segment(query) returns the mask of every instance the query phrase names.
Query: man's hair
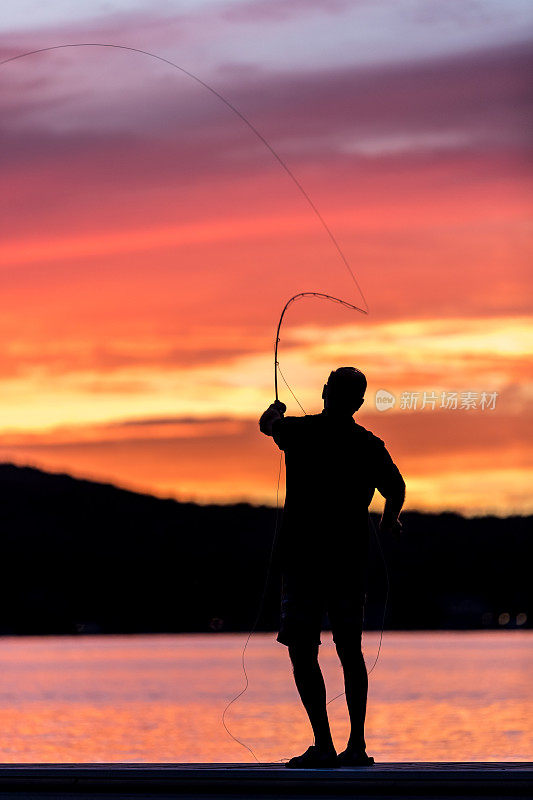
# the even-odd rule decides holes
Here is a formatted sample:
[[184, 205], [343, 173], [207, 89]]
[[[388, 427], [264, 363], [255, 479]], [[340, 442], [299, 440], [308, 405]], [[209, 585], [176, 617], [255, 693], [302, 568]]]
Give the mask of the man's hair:
[[328, 393], [331, 399], [344, 405], [361, 400], [365, 393], [367, 386], [367, 381], [365, 375], [359, 370], [353, 367], [340, 367], [330, 373], [327, 383]]

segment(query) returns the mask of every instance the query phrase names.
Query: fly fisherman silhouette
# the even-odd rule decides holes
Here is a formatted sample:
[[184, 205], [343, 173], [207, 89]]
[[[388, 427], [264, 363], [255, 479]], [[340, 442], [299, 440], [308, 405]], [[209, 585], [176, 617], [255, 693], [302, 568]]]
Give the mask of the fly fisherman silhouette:
[[[405, 499], [405, 482], [382, 441], [353, 420], [353, 415], [363, 404], [367, 382], [363, 373], [352, 367], [341, 367], [331, 373], [323, 389], [324, 410], [319, 414], [285, 418], [286, 406], [278, 400], [264, 412], [259, 422], [261, 432], [272, 437], [286, 457], [286, 499], [276, 552], [282, 580], [280, 629], [276, 640], [287, 646], [297, 689], [312, 726], [315, 742], [306, 752], [289, 760], [285, 766], [292, 768], [372, 765], [375, 760], [366, 754], [364, 731], [368, 684], [368, 676], [361, 647], [369, 542], [369, 506], [376, 487], [386, 500], [379, 527], [381, 533], [400, 532], [398, 517]], [[326, 610], [328, 614], [337, 653], [341, 662], [351, 729], [346, 749], [337, 756], [333, 743], [326, 708], [326, 690], [318, 659], [322, 618]]]

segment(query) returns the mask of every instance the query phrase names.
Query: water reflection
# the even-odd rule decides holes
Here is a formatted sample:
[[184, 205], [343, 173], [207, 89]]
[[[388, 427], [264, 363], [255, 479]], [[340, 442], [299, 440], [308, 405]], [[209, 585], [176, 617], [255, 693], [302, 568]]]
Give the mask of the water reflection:
[[[245, 635], [214, 633], [210, 635], [161, 635], [0, 638], [0, 760], [4, 762], [60, 762], [135, 761], [141, 762], [252, 761], [250, 754], [227, 737], [219, 719], [226, 703], [244, 684], [239, 662]], [[368, 750], [378, 761], [533, 760], [533, 687], [529, 678], [533, 671], [533, 631], [500, 632], [386, 633], [380, 659], [370, 679], [367, 731]], [[247, 663], [251, 688], [229, 711], [226, 720], [233, 733], [252, 747], [260, 761], [275, 761], [303, 751], [313, 739], [294, 687], [286, 648], [275, 641], [275, 634], [255, 634], [247, 649]], [[326, 633], [320, 655], [330, 698], [342, 690], [342, 676], [330, 637]], [[329, 706], [335, 743], [342, 748], [349, 732], [346, 708], [342, 697]], [[365, 634], [367, 663], [373, 663], [379, 634]]]

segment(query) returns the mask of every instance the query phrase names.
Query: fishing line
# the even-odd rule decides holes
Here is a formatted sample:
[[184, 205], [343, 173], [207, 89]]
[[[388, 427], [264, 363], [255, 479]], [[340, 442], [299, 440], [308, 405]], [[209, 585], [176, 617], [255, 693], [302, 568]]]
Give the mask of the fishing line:
[[[280, 334], [281, 328], [285, 314], [290, 305], [297, 300], [306, 297], [310, 297], [332, 301], [349, 309], [368, 315], [369, 311], [368, 305], [365, 297], [357, 282], [353, 273], [347, 261], [345, 260], [346, 265], [358, 288], [365, 305], [365, 310], [354, 304], [333, 296], [319, 292], [308, 291], [297, 293], [288, 300], [282, 310], [277, 327], [274, 351], [274, 377], [275, 399], [278, 400], [278, 386], [277, 373], [279, 368], [278, 353], [278, 349], [280, 341]], [[283, 379], [299, 406], [302, 407], [282, 374]]]
[[287, 388], [302, 411], [305, 416], [307, 412], [305, 410], [289, 384], [286, 379], [278, 362], [277, 364], [277, 368]]
[[[287, 301], [282, 311], [277, 327], [274, 351], [274, 384], [276, 401], [278, 398], [278, 369], [285, 384], [302, 411], [306, 413], [281, 371], [278, 359], [278, 350], [281, 327], [286, 311], [293, 302], [304, 297], [311, 297], [331, 301], [368, 316], [369, 308], [365, 296], [349, 263], [336, 238], [310, 196], [284, 160], [261, 133], [237, 107], [209, 84], [187, 69], [164, 57], [143, 49], [122, 45], [107, 43], [81, 42], [55, 45], [28, 51], [0, 60], [0, 67], [30, 56], [53, 51], [72, 48], [107, 48], [126, 51], [144, 55], [172, 67], [196, 82], [217, 98], [241, 120], [264, 145], [290, 178], [313, 212], [332, 243], [340, 259], [350, 275], [364, 304], [363, 308], [339, 298], [324, 293], [308, 291], [297, 293]], [[228, 709], [247, 689], [249, 684], [244, 658], [247, 645], [258, 623], [263, 607], [279, 525], [279, 488], [282, 458], [280, 457], [276, 495], [276, 517], [275, 530], [264, 589], [256, 619], [244, 646], [242, 654], [242, 666], [246, 681], [245, 687], [228, 703], [222, 715], [222, 722], [225, 729], [232, 739], [248, 750], [258, 762], [252, 749], [234, 736], [229, 730], [225, 722], [225, 716]], [[382, 628], [378, 653], [372, 669], [377, 662], [383, 633]], [[387, 573], [387, 598], [388, 596], [388, 571]]]
[[243, 648], [241, 657], [241, 661], [246, 683], [243, 689], [228, 702], [222, 714], [222, 723], [226, 731], [233, 740], [244, 747], [250, 752], [257, 763], [261, 763], [254, 753], [253, 749], [233, 735], [227, 726], [225, 720], [226, 713], [232, 704], [242, 696], [247, 690], [249, 685], [249, 681], [245, 665], [245, 652], [250, 639], [256, 628], [262, 612], [267, 589], [270, 572], [272, 566], [274, 551], [279, 529], [279, 491], [283, 457], [283, 453], [280, 451], [280, 456], [277, 481], [276, 494], [275, 528], [263, 591], [258, 610], [253, 626], [249, 633]]
[[[127, 51], [144, 55], [166, 64], [179, 71], [196, 82], [216, 97], [242, 121], [265, 146], [287, 174], [306, 201], [321, 224], [333, 245], [338, 255], [351, 277], [362, 299], [366, 310], [361, 313], [368, 313], [368, 305], [366, 299], [345, 255], [336, 238], [310, 196], [284, 160], [263, 135], [238, 108], [223, 95], [209, 84], [187, 69], [164, 57], [143, 49], [122, 45], [106, 43], [81, 42], [83, 43], [70, 43], [45, 47], [29, 51], [9, 57], [0, 61], [0, 67], [10, 63], [32, 55], [64, 49], [81, 47], [92, 48], [108, 48]], [[287, 304], [284, 310], [286, 309], [295, 296]]]

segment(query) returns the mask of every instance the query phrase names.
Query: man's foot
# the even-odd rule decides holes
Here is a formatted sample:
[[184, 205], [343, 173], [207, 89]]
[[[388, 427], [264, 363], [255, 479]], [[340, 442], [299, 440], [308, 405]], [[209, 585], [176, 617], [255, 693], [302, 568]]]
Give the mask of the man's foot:
[[286, 763], [286, 767], [291, 768], [325, 768], [337, 766], [337, 756], [334, 749], [328, 750], [323, 750], [312, 744], [303, 755], [293, 757]]
[[349, 748], [337, 755], [337, 766], [350, 766], [355, 767], [366, 766], [370, 766], [374, 764], [374, 758], [366, 754], [366, 752], [357, 751]]

